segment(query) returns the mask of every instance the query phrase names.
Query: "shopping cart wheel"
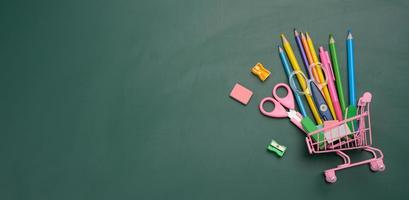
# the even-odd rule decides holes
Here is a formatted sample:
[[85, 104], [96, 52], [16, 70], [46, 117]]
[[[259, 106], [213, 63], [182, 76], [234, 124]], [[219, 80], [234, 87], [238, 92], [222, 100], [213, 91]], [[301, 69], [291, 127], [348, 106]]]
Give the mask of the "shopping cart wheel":
[[385, 166], [382, 159], [380, 159], [370, 162], [370, 169], [375, 172], [378, 171], [384, 171], [386, 167]]
[[378, 163], [378, 170], [380, 171], [384, 171], [386, 168], [384, 164], [382, 159], [379, 159], [377, 163]]
[[331, 170], [327, 170], [329, 171], [325, 171], [325, 180], [329, 183], [335, 183], [337, 180], [337, 178], [335, 174], [335, 171]]
[[378, 163], [375, 159], [375, 161], [370, 162], [370, 169], [374, 172], [379, 171]]

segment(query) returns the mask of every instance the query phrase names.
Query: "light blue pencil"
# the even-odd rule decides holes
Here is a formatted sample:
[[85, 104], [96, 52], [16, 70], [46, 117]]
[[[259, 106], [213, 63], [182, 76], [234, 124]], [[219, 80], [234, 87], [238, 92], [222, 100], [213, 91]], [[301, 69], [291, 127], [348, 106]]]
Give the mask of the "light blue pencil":
[[[283, 65], [288, 78], [290, 77], [291, 72], [290, 67], [288, 62], [287, 57], [285, 53], [281, 47], [280, 46], [278, 47], [279, 51], [279, 55]], [[293, 91], [293, 93], [295, 97], [297, 104], [301, 114], [305, 117], [307, 116], [304, 105], [303, 104], [300, 95], [295, 91]]]
[[353, 106], [356, 106], [355, 80], [355, 76], [354, 57], [354, 52], [353, 39], [352, 35], [350, 31], [348, 31], [348, 34], [346, 42], [347, 50], [347, 66], [348, 72], [349, 100], [349, 104]]

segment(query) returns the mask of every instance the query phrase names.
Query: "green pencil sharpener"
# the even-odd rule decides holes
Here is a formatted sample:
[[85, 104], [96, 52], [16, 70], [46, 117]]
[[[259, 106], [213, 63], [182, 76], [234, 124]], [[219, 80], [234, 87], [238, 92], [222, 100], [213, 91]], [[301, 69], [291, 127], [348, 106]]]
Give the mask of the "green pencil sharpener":
[[273, 139], [267, 147], [267, 150], [275, 153], [280, 157], [282, 157], [285, 152], [286, 148], [285, 146], [279, 144], [274, 140]]

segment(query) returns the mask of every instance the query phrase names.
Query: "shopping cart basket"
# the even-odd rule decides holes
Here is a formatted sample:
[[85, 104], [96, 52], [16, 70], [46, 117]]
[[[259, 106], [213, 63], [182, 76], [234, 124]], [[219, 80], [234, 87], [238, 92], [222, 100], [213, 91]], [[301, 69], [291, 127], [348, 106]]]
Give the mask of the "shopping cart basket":
[[[307, 146], [310, 154], [327, 153], [334, 152], [343, 159], [343, 164], [337, 166], [337, 167], [325, 170], [325, 180], [330, 183], [334, 183], [337, 179], [335, 173], [336, 171], [360, 165], [369, 164], [371, 171], [385, 171], [385, 166], [383, 162], [383, 154], [381, 150], [371, 147], [372, 143], [372, 139], [370, 117], [370, 104], [372, 96], [368, 91], [359, 99], [358, 104], [357, 115], [350, 118], [346, 118], [342, 121], [334, 123], [330, 125], [307, 134], [306, 140]], [[359, 162], [351, 163], [350, 157], [345, 152], [346, 150], [361, 149], [370, 152], [373, 156], [373, 158]]]

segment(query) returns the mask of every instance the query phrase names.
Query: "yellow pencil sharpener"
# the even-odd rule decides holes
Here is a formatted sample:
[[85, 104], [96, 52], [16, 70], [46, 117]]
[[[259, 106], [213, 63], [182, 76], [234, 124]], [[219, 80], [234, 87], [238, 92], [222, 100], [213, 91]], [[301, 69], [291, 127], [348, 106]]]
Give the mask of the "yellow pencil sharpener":
[[264, 68], [264, 67], [261, 63], [257, 63], [251, 70], [251, 71], [254, 75], [258, 76], [258, 77], [261, 81], [265, 81], [269, 76], [271, 72]]

